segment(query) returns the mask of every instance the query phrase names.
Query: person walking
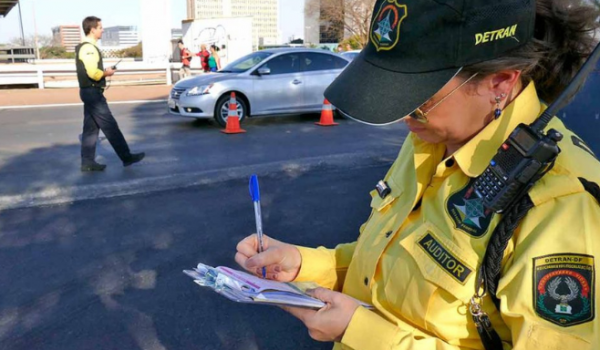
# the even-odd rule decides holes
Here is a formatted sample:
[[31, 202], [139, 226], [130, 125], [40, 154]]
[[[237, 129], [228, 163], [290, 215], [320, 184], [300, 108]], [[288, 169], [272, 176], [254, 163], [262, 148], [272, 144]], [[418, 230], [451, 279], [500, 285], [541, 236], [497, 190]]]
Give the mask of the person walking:
[[219, 58], [218, 52], [219, 48], [215, 45], [211, 45], [211, 55], [208, 60], [209, 68], [210, 72], [215, 72], [221, 69], [220, 56]]
[[180, 68], [179, 73], [180, 79], [183, 79], [191, 76], [191, 67], [190, 69], [191, 58], [193, 57], [191, 52], [186, 48], [182, 40], [178, 40], [178, 46], [180, 50], [180, 54], [182, 65], [181, 70]]
[[201, 66], [203, 70], [205, 73], [210, 71], [209, 66], [209, 58], [211, 54], [210, 53], [207, 49], [206, 45], [205, 44], [201, 44], [201, 48], [200, 52], [195, 55], [199, 56], [201, 61]]
[[81, 171], [105, 171], [106, 165], [95, 162], [96, 145], [100, 129], [103, 132], [125, 167], [140, 161], [145, 157], [145, 153], [131, 153], [128, 145], [119, 127], [108, 106], [107, 101], [103, 94], [106, 87], [106, 78], [114, 75], [116, 67], [104, 68], [102, 56], [96, 44], [103, 34], [101, 19], [95, 16], [85, 17], [82, 23], [82, 27], [86, 36], [84, 40], [75, 48], [76, 56], [76, 68], [78, 81], [80, 89], [80, 97], [84, 105], [84, 118], [81, 148]]

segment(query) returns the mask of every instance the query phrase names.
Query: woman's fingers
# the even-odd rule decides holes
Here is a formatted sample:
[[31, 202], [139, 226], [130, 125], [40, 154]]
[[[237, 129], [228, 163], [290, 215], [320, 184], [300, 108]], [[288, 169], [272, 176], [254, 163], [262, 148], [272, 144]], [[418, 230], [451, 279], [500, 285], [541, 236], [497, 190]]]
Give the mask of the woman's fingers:
[[249, 257], [244, 266], [249, 269], [254, 268], [262, 268], [263, 266], [278, 265], [284, 258], [282, 250], [276, 247], [268, 249], [263, 252]]
[[[258, 254], [258, 239], [257, 234], [253, 234], [243, 239], [243, 240], [238, 243], [237, 248], [236, 246], [237, 251], [243, 254], [248, 257], [251, 257]], [[267, 235], [263, 235], [263, 250], [269, 249], [271, 240]]]
[[237, 252], [235, 256], [235, 260], [239, 266], [244, 267], [246, 270], [251, 271], [247, 269], [245, 267], [246, 262], [248, 259], [249, 258], [245, 255], [239, 252]]
[[236, 248], [237, 252], [242, 254], [248, 257], [250, 257], [258, 253], [258, 243], [257, 236], [254, 234], [245, 238], [238, 243]]
[[[238, 252], [235, 256], [235, 261], [246, 270], [251, 273], [262, 277], [262, 266], [254, 267], [248, 267], [247, 262], [249, 258], [243, 254]], [[277, 275], [283, 270], [279, 264], [271, 264], [266, 266], [267, 278], [270, 279], [277, 279]]]
[[307, 290], [306, 293], [311, 296], [320, 300], [327, 303], [332, 303], [334, 302], [334, 298], [337, 294], [334, 292], [330, 290], [325, 288], [319, 287], [319, 288]]

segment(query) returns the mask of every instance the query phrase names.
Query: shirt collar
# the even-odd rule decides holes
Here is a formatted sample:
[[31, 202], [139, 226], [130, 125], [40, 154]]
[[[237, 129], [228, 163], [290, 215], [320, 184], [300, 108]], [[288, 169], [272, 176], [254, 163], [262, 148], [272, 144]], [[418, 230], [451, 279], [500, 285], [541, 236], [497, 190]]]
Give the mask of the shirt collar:
[[86, 36], [85, 38], [84, 36], [83, 42], [92, 43], [90, 44], [96, 45], [97, 41], [94, 39]]
[[504, 110], [501, 116], [487, 125], [484, 129], [458, 150], [453, 156], [463, 172], [470, 177], [477, 177], [485, 170], [492, 158], [496, 155], [497, 151], [504, 141], [506, 141], [514, 129], [521, 123], [530, 124], [537, 118], [544, 108], [538, 97], [535, 85], [532, 81], [520, 94], [517, 98], [510, 103]]

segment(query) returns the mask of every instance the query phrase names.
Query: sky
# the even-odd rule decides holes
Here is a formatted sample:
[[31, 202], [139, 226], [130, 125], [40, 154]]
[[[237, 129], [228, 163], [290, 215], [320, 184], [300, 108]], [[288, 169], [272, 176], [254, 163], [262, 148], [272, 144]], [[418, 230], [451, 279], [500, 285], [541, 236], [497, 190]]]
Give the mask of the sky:
[[[119, 25], [130, 25], [139, 26], [141, 21], [140, 14], [140, 4], [142, 0], [104, 0], [100, 1], [80, 0], [20, 0], [24, 31], [26, 37], [34, 34], [34, 4], [35, 6], [35, 23], [39, 35], [52, 36], [51, 28], [59, 25], [80, 24], [83, 18], [90, 15], [101, 17], [104, 28]], [[285, 43], [289, 37], [303, 38], [304, 17], [303, 13], [304, 1], [296, 0], [279, 0], [280, 14], [280, 29]], [[7, 43], [13, 38], [20, 37], [19, 10], [17, 5], [5, 18], [0, 18], [0, 43]], [[187, 17], [186, 0], [171, 0], [172, 6], [172, 28], [181, 28], [181, 21]]]

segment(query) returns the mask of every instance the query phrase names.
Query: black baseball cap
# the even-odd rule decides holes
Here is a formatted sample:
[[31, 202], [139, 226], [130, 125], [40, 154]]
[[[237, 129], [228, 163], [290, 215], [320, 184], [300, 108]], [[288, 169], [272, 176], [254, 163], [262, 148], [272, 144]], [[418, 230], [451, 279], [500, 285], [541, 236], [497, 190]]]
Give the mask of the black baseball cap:
[[388, 124], [403, 118], [429, 99], [466, 66], [496, 58], [527, 43], [534, 35], [536, 0], [377, 0], [373, 11], [368, 43], [362, 51], [344, 70], [325, 91], [325, 97], [345, 115], [362, 122], [378, 125]]

